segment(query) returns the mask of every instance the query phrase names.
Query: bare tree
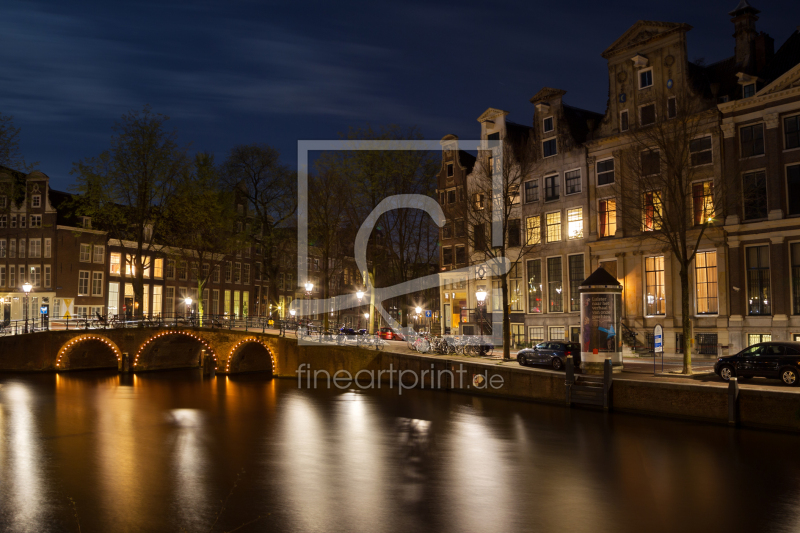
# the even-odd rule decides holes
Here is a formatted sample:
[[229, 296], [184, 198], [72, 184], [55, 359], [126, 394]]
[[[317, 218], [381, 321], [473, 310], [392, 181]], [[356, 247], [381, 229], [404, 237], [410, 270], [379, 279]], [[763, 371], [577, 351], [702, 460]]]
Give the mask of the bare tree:
[[232, 149], [222, 168], [222, 177], [228, 188], [245, 201], [252, 213], [252, 223], [248, 237], [263, 252], [261, 256], [262, 274], [268, 282], [266, 294], [261, 297], [265, 306], [273, 301], [271, 294], [276, 285], [281, 265], [280, 258], [294, 249], [294, 240], [290, 232], [284, 230], [292, 223], [297, 210], [296, 173], [280, 161], [280, 152], [274, 148], [263, 144], [238, 145]]
[[[462, 207], [456, 217], [465, 221], [467, 228], [456, 229], [456, 234], [465, 234], [473, 254], [472, 262], [487, 260], [508, 260], [511, 269], [517, 268], [523, 256], [541, 243], [541, 228], [523, 228], [520, 193], [523, 182], [535, 172], [540, 160], [532, 130], [515, 128], [514, 132], [509, 131], [504, 141], [495, 147], [489, 146], [487, 150], [480, 150], [475, 166], [467, 181], [467, 202], [461, 202]], [[503, 325], [503, 359], [510, 359], [510, 306], [508, 290], [510, 270], [501, 272], [498, 276], [501, 282]], [[502, 233], [496, 244], [492, 234], [493, 221]], [[499, 190], [495, 192], [493, 185], [496, 179], [499, 183]]]
[[20, 129], [14, 125], [13, 116], [7, 115], [0, 113], [0, 165], [11, 169], [28, 172], [36, 166], [36, 163], [30, 164], [26, 164], [19, 147]]
[[[144, 272], [151, 268], [152, 254], [161, 248], [155, 239], [166, 231], [169, 220], [167, 205], [173, 199], [177, 184], [187, 171], [186, 148], [178, 145], [176, 131], [166, 131], [167, 116], [153, 112], [148, 105], [141, 111], [134, 111], [124, 115], [112, 128], [111, 147], [96, 157], [87, 158], [73, 164], [72, 175], [77, 176], [75, 189], [79, 194], [78, 213], [90, 217], [114, 239], [118, 240], [123, 251], [121, 274], [124, 286], [127, 271], [131, 272], [135, 299], [134, 310], [136, 316], [141, 317], [144, 310], [141, 304], [143, 300]], [[190, 232], [190, 225], [183, 227]]]
[[[723, 209], [727, 188], [714, 172], [714, 140], [711, 133], [716, 131], [718, 120], [717, 109], [705, 107], [703, 101], [686, 95], [670, 102], [661, 93], [653, 98], [652, 108], [653, 120], [651, 124], [634, 128], [629, 133], [629, 145], [621, 151], [620, 169], [614, 187], [618, 225], [623, 229], [625, 237], [640, 238], [642, 247], [657, 247], [670, 252], [679, 267], [683, 339], [683, 373], [692, 374], [691, 360], [692, 316], [691, 312], [690, 269], [704, 237], [712, 238], [710, 229], [724, 222]], [[653, 305], [658, 313], [662, 304], [663, 294], [648, 295], [647, 305]], [[666, 102], [660, 108], [657, 102]]]

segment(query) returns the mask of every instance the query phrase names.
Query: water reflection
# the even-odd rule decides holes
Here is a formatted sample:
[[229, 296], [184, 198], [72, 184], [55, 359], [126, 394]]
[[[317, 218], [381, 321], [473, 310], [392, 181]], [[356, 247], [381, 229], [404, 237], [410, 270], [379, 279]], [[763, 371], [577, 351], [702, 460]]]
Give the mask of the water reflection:
[[796, 531], [800, 523], [800, 468], [791, 459], [800, 436], [728, 428], [424, 391], [396, 395], [396, 391], [297, 390], [295, 381], [271, 380], [259, 375], [205, 379], [197, 372], [169, 372], [122, 378], [111, 372], [0, 377], [0, 531], [122, 531], [230, 531], [340, 532], [603, 531], [624, 532], [721, 531]]

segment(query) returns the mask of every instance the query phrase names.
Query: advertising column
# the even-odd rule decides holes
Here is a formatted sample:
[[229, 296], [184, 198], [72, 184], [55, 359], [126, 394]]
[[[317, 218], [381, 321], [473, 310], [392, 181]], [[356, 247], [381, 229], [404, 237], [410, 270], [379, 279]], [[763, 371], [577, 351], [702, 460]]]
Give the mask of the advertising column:
[[623, 363], [622, 356], [621, 325], [621, 299], [622, 285], [603, 268], [599, 268], [583, 282], [579, 288], [581, 303], [581, 364], [583, 372], [593, 374], [602, 374], [605, 359], [610, 356], [614, 372], [621, 372]]

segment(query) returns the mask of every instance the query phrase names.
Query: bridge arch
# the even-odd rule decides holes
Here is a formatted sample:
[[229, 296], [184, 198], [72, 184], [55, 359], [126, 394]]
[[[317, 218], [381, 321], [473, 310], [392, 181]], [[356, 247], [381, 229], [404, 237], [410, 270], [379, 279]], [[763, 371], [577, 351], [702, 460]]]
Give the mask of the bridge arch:
[[233, 373], [254, 372], [260, 372], [267, 371], [274, 375], [276, 368], [275, 358], [272, 350], [266, 342], [259, 338], [255, 337], [247, 337], [238, 341], [231, 349], [227, 357], [225, 372], [229, 374]]
[[[105, 336], [96, 334], [83, 334], [73, 338], [63, 345], [59, 351], [56, 360], [56, 370], [92, 369], [99, 368], [118, 368], [122, 357], [121, 351], [115, 342]], [[83, 348], [82, 352], [77, 350]]]
[[[202, 337], [190, 331], [178, 330], [161, 331], [148, 339], [138, 348], [133, 361], [133, 370], [143, 370], [167, 368], [195, 367], [199, 365], [200, 350], [206, 350], [207, 357], [211, 357], [216, 367], [218, 360], [216, 352], [208, 341]], [[157, 358], [158, 353], [163, 344], [173, 349], [168, 355], [162, 358]]]

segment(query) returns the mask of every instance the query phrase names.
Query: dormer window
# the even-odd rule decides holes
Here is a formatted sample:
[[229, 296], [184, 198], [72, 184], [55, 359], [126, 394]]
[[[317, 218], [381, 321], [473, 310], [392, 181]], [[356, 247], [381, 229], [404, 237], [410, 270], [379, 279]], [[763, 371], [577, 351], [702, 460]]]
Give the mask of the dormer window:
[[552, 132], [554, 129], [553, 121], [553, 117], [548, 117], [543, 120], [543, 130], [545, 133]]
[[756, 87], [755, 83], [751, 83], [749, 84], [743, 85], [743, 98], [748, 98], [754, 96], [756, 91]]
[[644, 89], [653, 86], [653, 72], [652, 68], [648, 68], [639, 72], [639, 89]]
[[32, 204], [31, 204], [33, 208], [37, 208], [41, 207], [41, 195], [33, 195], [32, 198]]
[[499, 141], [500, 139], [500, 134], [499, 132], [495, 132], [495, 133], [488, 134], [487, 139], [491, 141]]
[[91, 229], [91, 217], [83, 216], [80, 221], [81, 221], [81, 226], [85, 229]]

